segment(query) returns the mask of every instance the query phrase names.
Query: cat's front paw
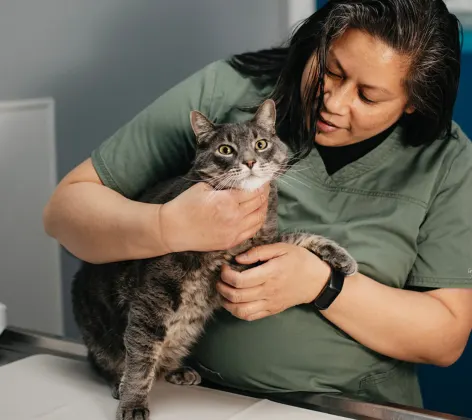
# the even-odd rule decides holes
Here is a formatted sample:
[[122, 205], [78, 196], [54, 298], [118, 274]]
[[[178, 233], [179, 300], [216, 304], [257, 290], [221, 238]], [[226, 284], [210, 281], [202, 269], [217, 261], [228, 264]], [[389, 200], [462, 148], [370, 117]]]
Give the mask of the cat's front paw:
[[309, 233], [289, 233], [281, 236], [280, 242], [296, 245], [305, 248], [313, 253], [336, 269], [348, 276], [355, 274], [358, 270], [358, 265], [355, 259], [350, 255], [348, 251], [341, 246], [337, 242], [322, 236]]
[[358, 270], [358, 265], [355, 259], [351, 256], [347, 250], [333, 241], [325, 240], [320, 243], [317, 247], [316, 251], [314, 252], [318, 257], [346, 275], [347, 276], [355, 274]]
[[120, 404], [117, 410], [116, 416], [116, 420], [149, 420], [149, 410], [147, 405]]
[[167, 382], [177, 385], [183, 385], [187, 386], [198, 385], [201, 383], [201, 377], [198, 372], [193, 369], [189, 367], [183, 367], [178, 369], [167, 374], [165, 378]]

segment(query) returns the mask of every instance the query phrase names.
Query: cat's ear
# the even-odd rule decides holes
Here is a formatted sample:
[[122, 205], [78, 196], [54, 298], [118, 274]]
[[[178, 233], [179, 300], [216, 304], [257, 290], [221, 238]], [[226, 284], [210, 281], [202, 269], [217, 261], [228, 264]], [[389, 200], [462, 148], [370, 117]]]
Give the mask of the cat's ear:
[[190, 114], [190, 120], [192, 128], [198, 140], [201, 136], [215, 129], [214, 124], [206, 117], [198, 111], [193, 110]]
[[275, 131], [276, 115], [276, 106], [274, 100], [270, 99], [266, 99], [260, 106], [257, 111], [253, 119], [258, 125], [265, 129], [273, 132]]

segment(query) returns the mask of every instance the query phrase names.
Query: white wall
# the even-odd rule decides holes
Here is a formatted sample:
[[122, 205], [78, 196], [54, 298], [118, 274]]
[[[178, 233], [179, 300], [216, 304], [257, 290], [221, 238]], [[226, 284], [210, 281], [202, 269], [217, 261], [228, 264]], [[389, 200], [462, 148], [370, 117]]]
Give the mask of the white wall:
[[313, 14], [316, 8], [315, 5], [315, 0], [287, 0], [287, 25], [289, 30], [293, 30], [297, 25], [301, 21]]

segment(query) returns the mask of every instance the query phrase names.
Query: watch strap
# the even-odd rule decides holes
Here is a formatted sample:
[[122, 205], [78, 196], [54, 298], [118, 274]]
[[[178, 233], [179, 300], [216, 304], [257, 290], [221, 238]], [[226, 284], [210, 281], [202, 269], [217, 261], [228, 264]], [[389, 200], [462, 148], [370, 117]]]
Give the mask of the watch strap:
[[325, 285], [319, 294], [312, 303], [320, 310], [324, 310], [328, 309], [331, 304], [337, 297], [340, 293], [342, 289], [344, 284], [345, 274], [331, 266], [330, 265], [330, 270], [331, 269], [329, 278]]

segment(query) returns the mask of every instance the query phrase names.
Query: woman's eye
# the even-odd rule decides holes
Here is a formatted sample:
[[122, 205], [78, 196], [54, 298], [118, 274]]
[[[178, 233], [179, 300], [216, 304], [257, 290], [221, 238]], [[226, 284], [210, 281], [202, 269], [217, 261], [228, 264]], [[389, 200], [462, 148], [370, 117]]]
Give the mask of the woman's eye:
[[359, 94], [360, 99], [364, 102], [368, 104], [375, 104], [376, 102], [367, 98], [361, 91]]
[[267, 148], [268, 144], [269, 143], [265, 140], [258, 140], [255, 145], [256, 150], [263, 150]]
[[231, 146], [227, 145], [223, 145], [218, 148], [219, 153], [223, 155], [231, 155], [233, 152], [233, 148]]
[[342, 76], [335, 73], [328, 69], [326, 71], [328, 75], [329, 76], [335, 78], [340, 78], [341, 80]]

